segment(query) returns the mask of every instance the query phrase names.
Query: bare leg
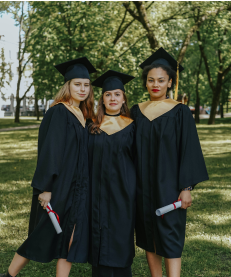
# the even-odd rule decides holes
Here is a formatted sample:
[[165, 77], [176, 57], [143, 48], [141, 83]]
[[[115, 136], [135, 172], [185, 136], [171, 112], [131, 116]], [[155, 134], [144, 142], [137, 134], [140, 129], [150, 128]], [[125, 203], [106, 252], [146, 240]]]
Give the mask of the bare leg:
[[[56, 268], [56, 277], [68, 277], [71, 269], [72, 263], [67, 261], [66, 259], [58, 259], [58, 260]], [[74, 228], [69, 244], [69, 251], [71, 246], [71, 245], [73, 241], [74, 232], [75, 230], [75, 225]]]
[[152, 277], [162, 277], [162, 257], [158, 255], [154, 254], [156, 253], [146, 251], [146, 255], [149, 267], [151, 274]]
[[68, 277], [71, 269], [72, 263], [67, 261], [66, 259], [58, 259], [57, 265], [56, 268], [56, 277]]
[[15, 255], [9, 267], [8, 271], [10, 275], [14, 277], [15, 276], [27, 265], [25, 264], [28, 264], [30, 260], [19, 255], [20, 254], [15, 253]]
[[181, 269], [181, 258], [179, 258], [169, 259], [165, 258], [165, 264], [167, 275], [169, 277], [180, 277]]

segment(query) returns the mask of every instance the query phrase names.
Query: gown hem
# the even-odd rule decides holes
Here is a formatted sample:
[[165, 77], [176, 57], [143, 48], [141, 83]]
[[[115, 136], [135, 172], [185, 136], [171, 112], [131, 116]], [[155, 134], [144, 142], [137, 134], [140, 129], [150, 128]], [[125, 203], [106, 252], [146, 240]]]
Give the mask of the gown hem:
[[37, 262], [44, 263], [48, 263], [53, 262], [51, 261], [58, 259], [56, 260], [61, 259], [65, 259], [69, 262], [74, 263], [87, 263], [87, 259], [86, 261], [70, 261], [72, 260], [65, 258], [67, 257], [58, 256], [51, 259], [44, 261], [46, 260], [35, 259], [37, 258], [32, 258], [26, 255], [22, 254], [17, 251], [16, 252], [17, 254], [27, 259]]

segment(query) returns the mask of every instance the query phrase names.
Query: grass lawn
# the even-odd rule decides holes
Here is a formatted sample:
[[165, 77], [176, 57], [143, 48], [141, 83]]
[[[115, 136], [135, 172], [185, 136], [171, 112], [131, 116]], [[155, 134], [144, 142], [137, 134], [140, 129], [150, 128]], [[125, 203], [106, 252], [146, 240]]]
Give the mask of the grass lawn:
[[[14, 123], [14, 118], [10, 117], [12, 118], [0, 118], [0, 129], [10, 128], [15, 127], [21, 127], [30, 125], [34, 125], [38, 124], [38, 126], [40, 125], [41, 121], [42, 120], [39, 121], [38, 122], [36, 117], [26, 117], [20, 118], [20, 123]], [[39, 118], [41, 119], [41, 117]]]
[[[187, 228], [185, 246], [182, 258], [182, 277], [201, 276], [206, 277], [227, 276], [231, 276], [231, 156], [231, 119], [226, 119], [218, 120], [216, 125], [209, 126], [205, 124], [198, 125], [198, 130], [205, 159], [210, 178], [209, 181], [199, 184], [192, 193], [193, 199], [193, 205], [188, 211]], [[28, 224], [32, 190], [30, 186], [36, 164], [36, 156], [38, 129], [31, 130], [23, 130], [11, 132], [4, 132], [0, 133], [0, 191], [1, 198], [0, 205], [0, 273], [6, 271], [15, 252], [27, 236]], [[30, 262], [21, 272], [18, 276], [29, 277], [33, 276], [38, 277], [42, 277], [55, 276], [55, 270], [56, 260], [48, 264], [42, 264], [34, 262]], [[133, 267], [133, 276], [150, 276], [144, 252], [137, 247]], [[71, 277], [91, 277], [91, 268], [89, 264], [80, 265], [74, 264], [70, 274]]]

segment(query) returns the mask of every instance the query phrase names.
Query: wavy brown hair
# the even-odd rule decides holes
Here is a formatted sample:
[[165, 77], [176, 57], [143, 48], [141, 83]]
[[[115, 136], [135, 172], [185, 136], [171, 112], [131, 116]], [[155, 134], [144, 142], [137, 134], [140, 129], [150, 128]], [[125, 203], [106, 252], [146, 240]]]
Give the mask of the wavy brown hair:
[[[98, 105], [96, 116], [93, 119], [93, 123], [90, 124], [89, 129], [90, 133], [94, 134], [98, 134], [101, 133], [100, 126], [103, 120], [103, 118], [105, 114], [105, 107], [103, 103], [103, 95], [102, 95], [99, 100]], [[123, 103], [120, 112], [120, 114], [125, 117], [129, 117], [130, 119], [130, 111], [129, 111], [127, 98], [124, 92], [123, 91], [123, 95], [125, 103]]]
[[[92, 87], [90, 83], [90, 91], [88, 96], [85, 100], [80, 102], [80, 106], [79, 107], [81, 110], [85, 119], [90, 119], [95, 117], [93, 108], [94, 106], [94, 93]], [[54, 101], [51, 106], [51, 107], [61, 102], [66, 102], [71, 104], [71, 99], [70, 84], [71, 80], [68, 80], [59, 91], [55, 97]]]

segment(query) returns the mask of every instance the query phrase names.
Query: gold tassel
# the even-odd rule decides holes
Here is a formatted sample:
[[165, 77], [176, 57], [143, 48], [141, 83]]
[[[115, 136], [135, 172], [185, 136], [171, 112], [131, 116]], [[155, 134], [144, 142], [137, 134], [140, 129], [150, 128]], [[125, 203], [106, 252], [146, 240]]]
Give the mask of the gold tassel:
[[178, 96], [178, 92], [179, 80], [179, 63], [177, 60], [177, 69], [176, 84], [175, 91], [174, 100], [177, 100]]

